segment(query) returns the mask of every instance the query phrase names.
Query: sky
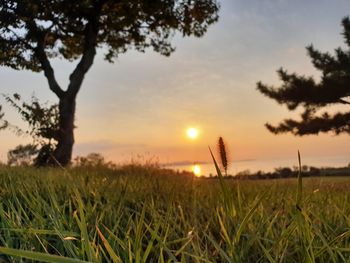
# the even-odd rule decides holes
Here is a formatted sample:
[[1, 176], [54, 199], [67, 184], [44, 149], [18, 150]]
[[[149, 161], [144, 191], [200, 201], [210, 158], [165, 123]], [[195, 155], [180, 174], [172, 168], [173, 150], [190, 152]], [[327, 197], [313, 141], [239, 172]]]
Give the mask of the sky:
[[[91, 152], [99, 152], [109, 160], [123, 163], [131, 160], [156, 161], [163, 163], [190, 161], [210, 161], [208, 146], [215, 148], [218, 137], [222, 136], [226, 140], [231, 160], [274, 160], [295, 158], [298, 148], [304, 156], [325, 160], [325, 165], [332, 165], [326, 161], [338, 156], [350, 156], [350, 139], [348, 135], [335, 136], [329, 133], [317, 136], [295, 137], [291, 135], [274, 135], [265, 130], [264, 123], [276, 124], [285, 117], [298, 117], [297, 112], [289, 112], [286, 108], [263, 96], [256, 89], [256, 82], [276, 85], [280, 84], [275, 71], [282, 66], [289, 71], [319, 77], [306, 54], [305, 46], [311, 44], [323, 51], [332, 51], [339, 46], [343, 46], [341, 19], [349, 14], [350, 2], [345, 0], [221, 0], [220, 20], [210, 28], [203, 38], [183, 38], [177, 35], [172, 41], [177, 50], [169, 57], [164, 57], [150, 50], [145, 53], [130, 51], [122, 55], [112, 65], [104, 60], [100, 49], [93, 65], [86, 77], [77, 99], [77, 105], [74, 155], [85, 155]], [[28, 100], [33, 93], [42, 101], [57, 102], [54, 94], [50, 92], [43, 74], [8, 69], [3, 67], [0, 71], [1, 93], [11, 94], [17, 92]], [[0, 160], [6, 160], [6, 152], [20, 143], [31, 142], [30, 138], [19, 138], [8, 131], [0, 131]], [[59, 83], [64, 87], [75, 65], [61, 60], [53, 60], [53, 64]], [[14, 124], [23, 125], [14, 111], [5, 106], [6, 117]], [[200, 132], [197, 140], [189, 140], [186, 136], [187, 127], [197, 127]]]

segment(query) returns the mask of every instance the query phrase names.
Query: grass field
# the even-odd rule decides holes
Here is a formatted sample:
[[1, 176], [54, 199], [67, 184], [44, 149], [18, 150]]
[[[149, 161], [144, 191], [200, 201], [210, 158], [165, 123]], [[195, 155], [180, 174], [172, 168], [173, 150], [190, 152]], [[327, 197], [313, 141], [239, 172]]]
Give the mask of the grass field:
[[305, 179], [303, 183], [302, 193], [297, 194], [297, 179], [279, 180], [245, 181], [209, 179], [201, 179], [160, 169], [150, 166], [145, 167], [132, 165], [114, 171], [100, 168], [62, 170], [0, 167], [0, 262], [86, 262], [291, 262], [350, 262], [350, 177]]

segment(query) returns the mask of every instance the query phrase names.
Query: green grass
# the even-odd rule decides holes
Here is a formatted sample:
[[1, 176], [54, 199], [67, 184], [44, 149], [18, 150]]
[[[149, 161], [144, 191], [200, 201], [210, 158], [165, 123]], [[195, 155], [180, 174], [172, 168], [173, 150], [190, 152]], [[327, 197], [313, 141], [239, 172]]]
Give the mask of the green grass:
[[62, 170], [0, 167], [0, 262], [168, 262], [350, 262], [350, 177], [334, 178], [321, 178], [251, 181], [247, 180], [243, 181], [195, 178], [151, 167], [129, 166], [113, 171], [101, 168]]

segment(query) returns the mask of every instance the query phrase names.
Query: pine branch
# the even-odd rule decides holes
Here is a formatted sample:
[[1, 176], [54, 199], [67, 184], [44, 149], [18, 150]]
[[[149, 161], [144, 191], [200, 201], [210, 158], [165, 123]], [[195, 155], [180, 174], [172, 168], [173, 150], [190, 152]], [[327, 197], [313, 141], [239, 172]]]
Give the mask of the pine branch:
[[344, 29], [343, 33], [348, 49], [336, 48], [334, 56], [327, 52], [322, 52], [317, 50], [311, 45], [306, 48], [314, 66], [317, 69], [322, 72], [321, 80], [317, 82], [313, 77], [300, 75], [293, 73], [289, 73], [281, 68], [277, 72], [282, 83], [279, 87], [268, 86], [260, 82], [257, 83], [257, 89], [264, 95], [274, 100], [280, 104], [286, 105], [289, 110], [294, 110], [299, 106], [306, 107], [313, 107], [320, 108], [330, 104], [350, 104], [345, 98], [350, 95], [350, 20], [348, 17], [343, 19], [343, 25]]
[[342, 35], [343, 33], [343, 35], [345, 39], [345, 43], [349, 46], [350, 46], [350, 21], [349, 17], [345, 17], [342, 21], [342, 25], [344, 29]]
[[314, 112], [306, 111], [300, 116], [302, 117], [300, 121], [298, 121], [291, 119], [286, 119], [276, 126], [274, 126], [268, 123], [265, 125], [269, 131], [275, 134], [287, 133], [291, 133], [294, 135], [299, 136], [315, 134], [323, 133], [332, 132], [337, 135], [343, 133], [350, 134], [350, 112], [344, 113], [338, 113], [331, 115], [328, 113], [324, 113], [320, 116], [315, 116]]

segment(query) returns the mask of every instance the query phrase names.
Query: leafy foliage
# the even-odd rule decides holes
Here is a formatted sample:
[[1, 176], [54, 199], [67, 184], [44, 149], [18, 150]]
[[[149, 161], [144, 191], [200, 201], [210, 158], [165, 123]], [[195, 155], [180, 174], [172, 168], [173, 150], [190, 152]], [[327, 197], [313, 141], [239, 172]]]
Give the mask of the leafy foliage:
[[332, 132], [336, 134], [345, 133], [350, 134], [350, 112], [340, 112], [333, 114], [326, 112], [318, 114], [322, 108], [332, 105], [349, 105], [350, 87], [350, 19], [347, 17], [342, 20], [344, 39], [348, 49], [336, 48], [334, 57], [328, 53], [323, 53], [315, 49], [312, 45], [307, 48], [308, 53], [316, 69], [322, 72], [321, 80], [318, 82], [312, 77], [301, 76], [294, 73], [291, 74], [283, 69], [278, 70], [278, 74], [283, 83], [280, 87], [277, 88], [265, 85], [260, 82], [257, 85], [258, 90], [264, 95], [276, 101], [280, 104], [285, 104], [289, 110], [294, 110], [299, 106], [303, 107], [304, 111], [301, 115], [301, 120], [286, 119], [277, 126], [266, 124], [266, 127], [275, 134], [289, 132], [295, 135], [303, 136], [302, 135]]
[[117, 166], [111, 162], [107, 162], [104, 157], [104, 156], [99, 153], [89, 153], [88, 155], [84, 156], [78, 156], [74, 159], [75, 163], [75, 166], [82, 167], [98, 167], [111, 168]]
[[77, 59], [84, 53], [90, 44], [96, 47], [103, 47], [106, 51], [105, 58], [109, 61], [131, 48], [142, 51], [151, 46], [155, 51], [167, 56], [174, 50], [169, 41], [177, 29], [185, 36], [194, 35], [199, 37], [203, 35], [209, 25], [217, 21], [219, 5], [215, 0], [197, 0], [193, 1], [175, 0], [130, 1], [94, 0], [83, 1], [49, 0], [2, 0], [0, 12], [0, 60], [0, 64], [16, 69], [25, 69], [40, 72], [47, 63], [46, 59], [59, 56], [69, 60]]
[[[30, 164], [32, 155], [38, 154], [34, 161], [35, 165], [43, 165], [47, 163], [57, 144], [57, 137], [59, 126], [59, 120], [58, 105], [56, 104], [51, 105], [45, 104], [40, 104], [38, 100], [34, 95], [29, 103], [22, 101], [21, 96], [17, 94], [12, 95], [14, 96], [4, 95], [5, 99], [10, 105], [13, 108], [17, 110], [20, 115], [22, 120], [27, 124], [29, 130], [24, 130], [18, 126], [12, 125], [7, 121], [3, 121], [7, 124], [5, 128], [10, 129], [20, 136], [25, 135], [29, 135], [33, 138], [33, 143], [25, 146], [20, 145], [8, 152], [8, 161], [10, 165], [25, 163]], [[41, 148], [38, 152], [37, 148]]]
[[0, 130], [5, 129], [8, 127], [8, 123], [7, 121], [3, 119], [5, 114], [2, 112], [2, 107], [0, 104]]
[[9, 151], [7, 156], [8, 160], [8, 165], [13, 166], [28, 166], [33, 164], [35, 157], [38, 153], [39, 152], [36, 145], [30, 144], [26, 144], [28, 145], [19, 145], [14, 149]]
[[16, 126], [12, 126], [19, 135], [25, 134], [29, 134], [35, 141], [42, 144], [51, 143], [56, 140], [57, 142], [57, 132], [59, 128], [58, 123], [59, 113], [57, 104], [48, 105], [48, 103], [40, 104], [39, 100], [33, 95], [29, 103], [22, 101], [20, 94], [12, 94], [14, 96], [4, 95], [5, 99], [10, 105], [13, 108], [17, 110], [20, 115], [22, 120], [28, 124], [28, 129], [29, 130], [25, 131], [20, 128]]

